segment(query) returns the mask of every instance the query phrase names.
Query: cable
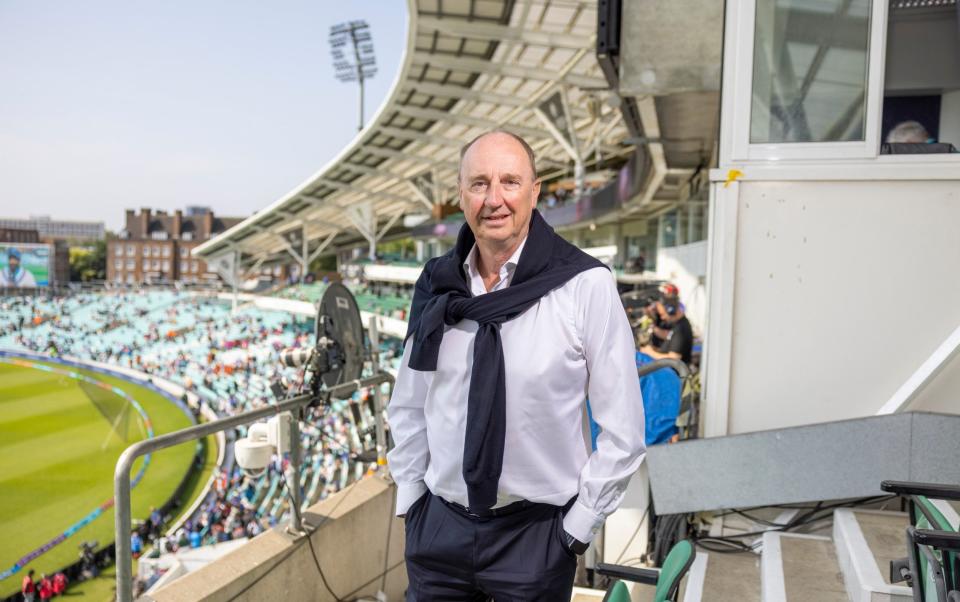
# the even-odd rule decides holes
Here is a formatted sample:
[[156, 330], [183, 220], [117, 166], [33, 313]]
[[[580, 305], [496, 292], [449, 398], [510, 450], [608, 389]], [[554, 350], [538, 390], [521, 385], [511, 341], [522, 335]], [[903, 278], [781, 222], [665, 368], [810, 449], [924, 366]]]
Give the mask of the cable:
[[641, 527], [645, 521], [649, 512], [650, 504], [648, 504], [637, 526], [614, 563], [615, 564], [620, 564], [622, 558], [629, 548], [636, 536], [639, 532]]
[[[708, 550], [720, 553], [731, 553], [754, 552], [759, 543], [751, 546], [739, 541], [740, 538], [760, 536], [767, 532], [775, 531], [786, 532], [811, 525], [815, 523], [829, 518], [833, 510], [837, 508], [860, 506], [890, 499], [896, 496], [883, 495], [855, 499], [849, 501], [826, 504], [822, 501], [817, 502], [813, 507], [803, 507], [807, 512], [799, 513], [792, 519], [785, 524], [779, 525], [770, 521], [756, 520], [759, 524], [769, 524], [771, 528], [762, 530], [721, 536], [710, 536], [694, 538], [695, 543]], [[750, 515], [736, 509], [732, 509], [723, 515], [732, 513], [742, 515], [749, 519], [754, 520]], [[708, 544], [725, 545], [731, 549], [723, 550]]]
[[[336, 602], [348, 602], [339, 597], [332, 589], [328, 583], [320, 563], [314, 546], [312, 540], [312, 532], [304, 530], [306, 533], [306, 539], [312, 556], [322, 582], [328, 593], [333, 597]], [[295, 500], [292, 492], [286, 483], [286, 475], [283, 475], [280, 480], [283, 488], [290, 502], [290, 505], [300, 524], [304, 525], [301, 516], [299, 507]], [[352, 488], [345, 493], [343, 498], [338, 502], [336, 507], [330, 513], [332, 516], [334, 510], [338, 507], [349, 494]]]

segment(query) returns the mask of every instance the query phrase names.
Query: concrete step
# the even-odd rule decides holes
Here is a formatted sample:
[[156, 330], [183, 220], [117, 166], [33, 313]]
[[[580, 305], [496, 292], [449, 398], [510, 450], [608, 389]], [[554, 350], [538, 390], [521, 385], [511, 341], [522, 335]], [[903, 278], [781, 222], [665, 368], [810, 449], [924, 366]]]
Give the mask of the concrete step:
[[891, 560], [907, 555], [905, 533], [909, 521], [907, 513], [873, 510], [838, 509], [834, 513], [834, 540], [847, 592], [852, 602], [909, 602], [913, 599], [911, 589], [903, 584], [890, 584], [889, 565]]
[[849, 602], [832, 541], [829, 537], [775, 532], [768, 532], [763, 535], [763, 550], [761, 562], [761, 602]]
[[[760, 559], [757, 555], [750, 553], [729, 554], [708, 552], [698, 548], [698, 554], [687, 580], [683, 602], [698, 602], [702, 600], [708, 602], [761, 602], [760, 566]], [[702, 569], [702, 583], [698, 584], [699, 573]], [[699, 562], [703, 563], [702, 567], [696, 566]]]

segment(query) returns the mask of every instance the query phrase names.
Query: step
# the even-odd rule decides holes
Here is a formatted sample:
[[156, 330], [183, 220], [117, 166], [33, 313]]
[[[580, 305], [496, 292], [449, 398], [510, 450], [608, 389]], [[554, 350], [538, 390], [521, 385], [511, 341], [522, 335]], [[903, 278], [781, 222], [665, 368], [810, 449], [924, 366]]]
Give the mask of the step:
[[697, 548], [697, 559], [703, 558], [703, 580], [699, 599], [696, 595], [696, 560], [687, 581], [687, 595], [683, 598], [684, 602], [697, 602], [701, 600], [709, 602], [761, 602], [760, 558], [752, 553], [713, 553]]
[[832, 540], [828, 537], [777, 532], [768, 532], [763, 535], [763, 551], [761, 559], [761, 601], [766, 602], [849, 602]]
[[847, 592], [852, 602], [909, 602], [913, 600], [911, 589], [903, 584], [891, 584], [889, 577], [889, 561], [907, 556], [905, 531], [910, 522], [906, 513], [875, 510], [837, 509], [834, 513], [834, 540]]

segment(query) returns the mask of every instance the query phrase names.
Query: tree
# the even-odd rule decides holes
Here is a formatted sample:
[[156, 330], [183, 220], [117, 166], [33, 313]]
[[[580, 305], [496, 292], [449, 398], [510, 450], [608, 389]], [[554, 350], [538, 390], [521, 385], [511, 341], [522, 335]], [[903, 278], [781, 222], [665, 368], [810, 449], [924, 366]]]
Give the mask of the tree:
[[81, 281], [86, 282], [106, 279], [107, 244], [105, 240], [99, 240], [91, 247], [74, 247], [69, 249], [70, 281]]

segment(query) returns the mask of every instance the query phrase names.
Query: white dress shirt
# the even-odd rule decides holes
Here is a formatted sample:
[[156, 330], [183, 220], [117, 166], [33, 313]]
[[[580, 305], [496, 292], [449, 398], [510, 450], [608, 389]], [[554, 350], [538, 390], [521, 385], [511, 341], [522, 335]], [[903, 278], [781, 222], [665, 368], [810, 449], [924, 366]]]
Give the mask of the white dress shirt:
[[[497, 507], [520, 499], [562, 506], [578, 493], [578, 498], [564, 518], [564, 529], [580, 541], [590, 542], [608, 514], [617, 509], [630, 478], [644, 459], [644, 414], [636, 366], [634, 340], [611, 273], [601, 267], [582, 272], [545, 296], [517, 317], [502, 324], [500, 334], [504, 353], [506, 406], [506, 433]], [[467, 488], [462, 473], [468, 391], [473, 361], [473, 343], [478, 324], [470, 319], [445, 327], [436, 372], [415, 371], [408, 366], [411, 341], [407, 343], [387, 413], [395, 446], [388, 455], [389, 468], [398, 486], [397, 515], [402, 515], [427, 489], [443, 499], [468, 506]], [[474, 297], [487, 292], [476, 266], [477, 249], [474, 245], [464, 265]], [[490, 292], [508, 287], [526, 240], [500, 270], [500, 279]], [[589, 397], [593, 417], [602, 429], [592, 454], [585, 399]]]

